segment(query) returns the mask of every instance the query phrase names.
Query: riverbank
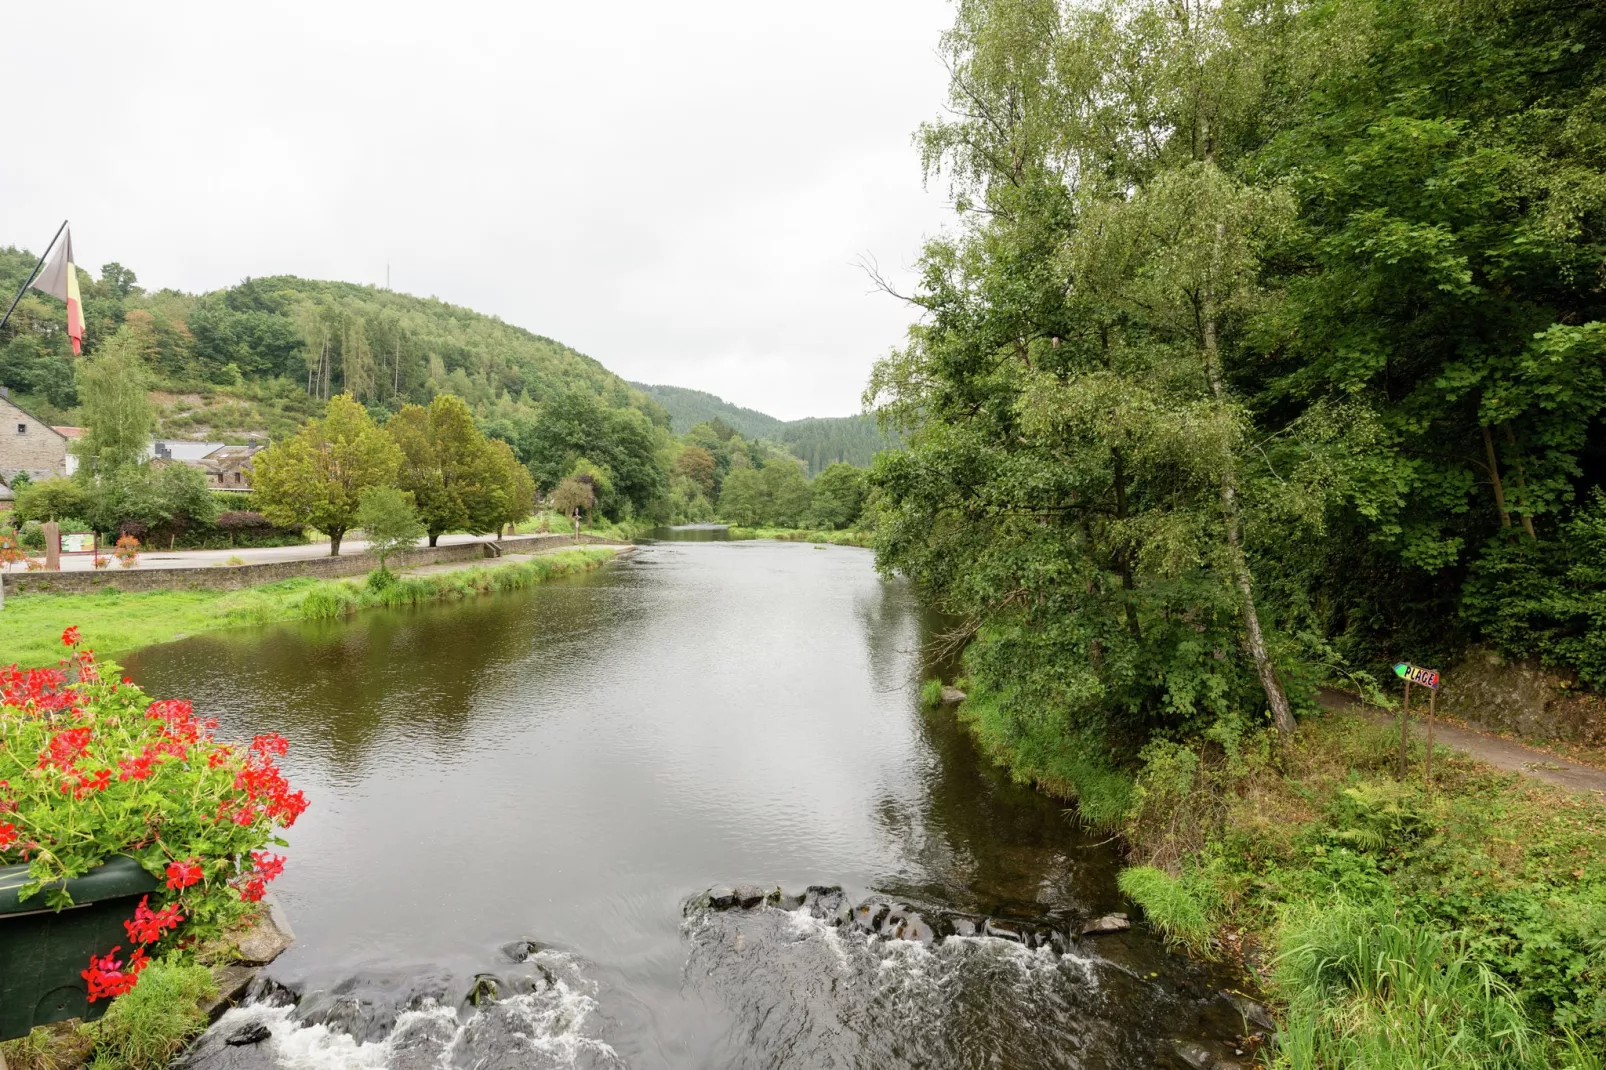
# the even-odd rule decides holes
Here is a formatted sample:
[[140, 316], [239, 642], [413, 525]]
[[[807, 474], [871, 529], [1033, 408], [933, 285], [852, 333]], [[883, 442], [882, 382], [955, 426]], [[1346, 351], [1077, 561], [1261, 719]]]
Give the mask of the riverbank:
[[874, 532], [851, 530], [818, 530], [766, 527], [745, 527], [732, 525], [727, 529], [732, 540], [764, 539], [771, 540], [809, 542], [869, 548], [873, 544]]
[[1424, 746], [1412, 740], [1405, 779], [1398, 778], [1400, 739], [1395, 726], [1337, 711], [1306, 718], [1286, 749], [1267, 735], [1218, 725], [1205, 741], [1151, 743], [1136, 771], [1114, 771], [1087, 760], [1092, 748], [1032, 738], [1012, 729], [985, 695], [960, 710], [986, 752], [1044, 790], [1079, 801], [1084, 813], [1125, 838], [1131, 863], [1120, 883], [1154, 926], [1197, 953], [1241, 962], [1246, 986], [1267, 993], [1281, 1008], [1279, 1067], [1430, 1066], [1451, 1058], [1467, 1067], [1599, 1067], [1606, 1036], [1606, 801], [1493, 769], [1462, 754], [1435, 747], [1432, 786], [1423, 783]]
[[401, 606], [523, 588], [597, 568], [618, 554], [614, 548], [600, 548], [558, 551], [504, 564], [468, 567], [435, 574], [398, 576], [387, 586], [362, 578], [331, 580], [299, 578], [234, 591], [198, 590], [62, 595], [38, 594], [8, 600], [0, 616], [0, 663], [33, 666], [53, 664], [61, 657], [60, 634], [68, 623], [79, 627], [85, 644], [104, 656], [116, 657], [138, 649], [200, 633], [241, 626], [342, 616], [370, 608]]

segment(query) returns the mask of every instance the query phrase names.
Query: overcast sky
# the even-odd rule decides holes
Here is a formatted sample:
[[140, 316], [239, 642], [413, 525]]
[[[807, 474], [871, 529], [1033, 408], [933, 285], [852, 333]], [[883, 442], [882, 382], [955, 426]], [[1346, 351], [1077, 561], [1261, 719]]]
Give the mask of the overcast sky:
[[627, 378], [700, 388], [783, 418], [854, 413], [872, 362], [902, 339], [911, 311], [871, 289], [855, 262], [869, 254], [891, 275], [907, 277], [923, 240], [949, 223], [943, 188], [923, 189], [912, 131], [939, 111], [946, 81], [935, 47], [953, 12], [947, 0], [825, 0], [796, 4], [688, 0], [684, 2], [230, 5], [197, 4], [9, 4], [0, 63], [26, 120], [13, 119], [0, 158], [0, 243], [41, 249], [63, 217], [71, 217], [77, 260], [91, 271], [114, 259], [136, 270], [142, 285], [202, 291], [277, 272], [384, 285], [387, 261], [394, 289], [467, 305], [574, 346]]

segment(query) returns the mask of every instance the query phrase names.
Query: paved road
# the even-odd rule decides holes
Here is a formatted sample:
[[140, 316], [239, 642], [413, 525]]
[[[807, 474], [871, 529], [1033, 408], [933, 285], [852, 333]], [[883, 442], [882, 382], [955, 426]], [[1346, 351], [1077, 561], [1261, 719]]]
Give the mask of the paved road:
[[[143, 551], [134, 567], [147, 569], [214, 566], [234, 556], [250, 564], [287, 561], [328, 556], [330, 544], [323, 542], [280, 547], [213, 550]], [[93, 571], [92, 555], [62, 555], [62, 571]], [[440, 545], [485, 541], [495, 537], [460, 534], [446, 534], [438, 539]], [[341, 556], [360, 553], [368, 547], [363, 539], [348, 538], [342, 541]], [[107, 568], [114, 570], [121, 568], [114, 560]], [[426, 546], [428, 540], [420, 539], [417, 545]]]
[[[1523, 774], [1581, 794], [1592, 795], [1606, 804], [1606, 771], [1491, 735], [1435, 721], [1434, 744], [1461, 752], [1502, 770]], [[1347, 695], [1324, 689], [1319, 697], [1323, 705], [1333, 709], [1357, 712], [1381, 722], [1397, 724], [1396, 716], [1367, 707], [1362, 707]], [[1414, 710], [1411, 725], [1412, 732], [1419, 738], [1426, 737], [1426, 723], [1419, 711]]]

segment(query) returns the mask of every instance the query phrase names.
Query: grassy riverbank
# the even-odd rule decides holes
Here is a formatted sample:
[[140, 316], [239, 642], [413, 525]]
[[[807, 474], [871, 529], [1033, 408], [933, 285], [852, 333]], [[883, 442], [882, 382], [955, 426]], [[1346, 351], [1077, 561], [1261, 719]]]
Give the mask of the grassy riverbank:
[[616, 549], [601, 547], [560, 551], [494, 565], [412, 576], [402, 574], [386, 587], [361, 577], [336, 580], [296, 579], [235, 591], [161, 591], [132, 593], [108, 592], [74, 595], [32, 595], [9, 598], [0, 616], [0, 664], [51, 665], [61, 657], [60, 635], [65, 626], [78, 625], [86, 645], [103, 655], [113, 656], [198, 633], [245, 625], [337, 617], [369, 608], [400, 606], [524, 588], [552, 579], [594, 569], [615, 556]]
[[764, 539], [808, 542], [847, 546], [868, 547], [872, 545], [874, 532], [849, 530], [817, 530], [765, 527], [744, 527], [733, 525], [728, 528], [731, 539]]
[[1530, 779], [1500, 774], [1448, 750], [1435, 749], [1433, 788], [1422, 784], [1422, 745], [1413, 742], [1407, 777], [1397, 780], [1399, 739], [1394, 729], [1338, 712], [1308, 718], [1285, 750], [1267, 735], [1220, 724], [1193, 744], [1151, 743], [1136, 771], [1115, 771], [1088, 757], [1099, 752], [1049, 731], [1033, 739], [983, 694], [960, 709], [985, 749], [1021, 777], [1080, 803], [1096, 823], [1125, 835], [1133, 866], [1122, 874], [1122, 889], [1143, 907], [1148, 921], [1197, 953], [1243, 961], [1246, 980], [1280, 1005], [1282, 1050], [1275, 1065], [1298, 1068], [1460, 1066], [1599, 1070], [1606, 1041], [1606, 801], [1571, 795]]

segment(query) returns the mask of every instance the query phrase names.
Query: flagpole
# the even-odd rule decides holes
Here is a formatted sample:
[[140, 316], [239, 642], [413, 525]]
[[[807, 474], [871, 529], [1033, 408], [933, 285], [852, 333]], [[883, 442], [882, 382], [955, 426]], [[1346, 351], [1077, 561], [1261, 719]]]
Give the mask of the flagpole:
[[10, 316], [19, 302], [21, 297], [37, 275], [55, 244], [67, 227], [68, 221], [64, 219], [63, 223], [54, 236], [44, 252], [39, 258], [34, 268], [20, 288], [4, 316], [0, 318], [0, 330], [4, 327]]

